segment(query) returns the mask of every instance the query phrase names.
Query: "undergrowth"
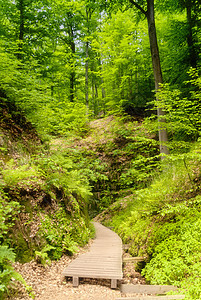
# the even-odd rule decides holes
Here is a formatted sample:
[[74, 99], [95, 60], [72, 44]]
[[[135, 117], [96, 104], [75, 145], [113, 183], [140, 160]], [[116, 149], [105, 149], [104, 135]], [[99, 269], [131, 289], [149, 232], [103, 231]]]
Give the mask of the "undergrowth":
[[10, 228], [12, 228], [14, 224], [18, 214], [20, 211], [20, 206], [18, 202], [10, 200], [1, 187], [0, 188], [0, 298], [3, 299], [3, 297], [8, 291], [11, 286], [14, 285], [14, 281], [18, 281], [22, 283], [25, 287], [31, 298], [33, 295], [31, 287], [27, 285], [25, 281], [21, 275], [13, 269], [12, 263], [15, 261], [16, 254], [14, 249], [10, 248], [7, 244], [8, 242], [6, 238]]
[[149, 188], [136, 191], [125, 203], [122, 199], [108, 211], [110, 217], [105, 218], [105, 223], [112, 225], [122, 238], [124, 243], [129, 244], [129, 252], [134, 256], [146, 256], [146, 266], [142, 270], [142, 274], [150, 284], [167, 284], [179, 286], [181, 292], [186, 294], [186, 299], [201, 299], [201, 267], [200, 262], [201, 242], [201, 203], [200, 182], [201, 176], [200, 163], [201, 159], [200, 150], [200, 143], [198, 142], [195, 148], [188, 154], [177, 156], [170, 156], [164, 163], [164, 170], [158, 178], [154, 180]]
[[[25, 287], [31, 297], [33, 296], [30, 288], [19, 273], [17, 273], [12, 265], [16, 259], [21, 262], [25, 262], [35, 259], [39, 263], [45, 265], [49, 264], [52, 260], [59, 259], [64, 253], [70, 255], [78, 251], [79, 247], [85, 245], [93, 234], [93, 227], [90, 223], [87, 211], [88, 203], [91, 196], [91, 188], [85, 175], [80, 172], [70, 157], [64, 155], [60, 152], [51, 152], [46, 149], [46, 145], [39, 145], [37, 137], [36, 140], [36, 148], [33, 142], [28, 141], [22, 130], [22, 137], [18, 139], [18, 135], [15, 136], [16, 132], [15, 123], [11, 120], [13, 132], [2, 131], [0, 143], [2, 151], [0, 157], [0, 266], [0, 298], [3, 299], [4, 295], [12, 293], [16, 281], [20, 281]], [[18, 130], [21, 134], [21, 130], [19, 126]]]
[[[131, 189], [137, 189], [147, 187], [153, 179], [155, 175], [160, 169], [160, 160], [157, 141], [149, 137], [142, 125], [132, 120], [127, 116], [121, 117], [117, 116], [99, 119], [100, 126], [99, 130], [100, 134], [98, 135], [92, 131], [90, 134], [90, 143], [87, 138], [82, 141], [74, 141], [67, 146], [63, 146], [62, 155], [66, 158], [71, 159], [74, 164], [76, 164], [78, 175], [87, 178], [92, 189], [93, 197], [90, 201], [90, 214], [92, 217], [104, 210], [117, 200], [120, 195], [128, 195]], [[60, 141], [62, 150], [62, 138]], [[103, 128], [104, 124], [106, 128]]]

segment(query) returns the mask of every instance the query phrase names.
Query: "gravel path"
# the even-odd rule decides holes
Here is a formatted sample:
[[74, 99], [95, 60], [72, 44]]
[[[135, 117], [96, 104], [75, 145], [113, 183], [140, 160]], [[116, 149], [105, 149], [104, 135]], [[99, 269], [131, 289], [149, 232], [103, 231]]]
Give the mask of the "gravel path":
[[[22, 274], [28, 285], [31, 285], [33, 289], [35, 295], [35, 299], [42, 300], [54, 299], [55, 300], [71, 300], [69, 299], [78, 300], [104, 300], [112, 300], [120, 296], [119, 290], [111, 290], [109, 280], [94, 280], [90, 279], [86, 280], [80, 280], [80, 284], [78, 288], [73, 288], [72, 283], [72, 278], [66, 279], [62, 276], [62, 272], [65, 267], [69, 264], [72, 259], [64, 255], [58, 262], [52, 262], [51, 266], [45, 268], [38, 265], [34, 262], [23, 264], [16, 263], [14, 268]], [[21, 286], [20, 290], [20, 294], [9, 299], [15, 300], [22, 299], [26, 300], [32, 298], [28, 297]]]
[[[72, 257], [64, 256], [58, 261], [51, 262], [51, 266], [46, 267], [38, 265], [35, 261], [30, 262], [25, 264], [15, 263], [15, 269], [20, 272], [26, 281], [28, 285], [32, 286], [35, 297], [36, 300], [83, 300], [114, 300], [122, 295], [119, 290], [112, 290], [110, 287], [111, 282], [108, 280], [82, 279], [78, 288], [73, 288], [72, 283], [72, 278], [66, 279], [61, 275], [64, 269], [76, 256]], [[131, 283], [136, 284], [145, 283], [144, 280], [139, 273], [135, 272], [134, 265], [135, 264], [129, 263], [124, 266], [124, 276], [123, 283]], [[22, 287], [18, 287], [18, 294], [15, 295], [7, 299], [18, 300], [26, 300], [31, 299], [26, 293]], [[86, 252], [87, 248], [80, 250], [79, 254]], [[124, 254], [125, 256], [129, 256], [128, 254]]]

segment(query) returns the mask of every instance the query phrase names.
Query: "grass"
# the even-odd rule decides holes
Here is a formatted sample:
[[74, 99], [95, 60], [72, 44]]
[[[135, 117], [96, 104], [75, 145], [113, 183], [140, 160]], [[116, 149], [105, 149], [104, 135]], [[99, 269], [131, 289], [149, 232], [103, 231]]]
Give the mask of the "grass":
[[201, 170], [200, 167], [200, 144], [198, 143], [195, 147], [188, 155], [172, 156], [164, 162], [163, 170], [159, 176], [154, 180], [150, 186], [144, 189], [135, 191], [133, 196], [128, 197], [125, 201], [121, 199], [114, 205], [108, 208], [108, 215], [105, 219], [105, 223], [109, 224], [114, 227], [116, 232], [122, 237], [123, 242], [130, 245], [129, 252], [134, 256], [147, 256], [146, 265], [142, 272], [148, 282], [152, 284], [168, 284], [177, 285], [182, 293], [186, 293], [186, 299], [201, 299], [201, 267], [200, 263], [201, 243], [201, 202], [200, 179]]

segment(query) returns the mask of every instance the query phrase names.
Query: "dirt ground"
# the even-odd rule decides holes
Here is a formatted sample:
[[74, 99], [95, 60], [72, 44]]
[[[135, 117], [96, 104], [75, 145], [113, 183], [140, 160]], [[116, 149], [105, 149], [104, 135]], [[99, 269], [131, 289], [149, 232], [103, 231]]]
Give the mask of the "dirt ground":
[[[31, 286], [36, 300], [94, 300], [112, 300], [121, 296], [120, 289], [112, 290], [110, 287], [110, 280], [81, 279], [80, 284], [78, 288], [73, 288], [72, 283], [72, 278], [67, 279], [62, 276], [63, 271], [73, 259], [75, 259], [78, 255], [86, 252], [90, 246], [90, 242], [85, 248], [80, 249], [79, 253], [72, 257], [64, 256], [58, 261], [53, 261], [50, 266], [45, 267], [38, 264], [34, 261], [25, 264], [15, 263], [14, 267], [23, 277], [28, 285]], [[112, 116], [94, 121], [90, 123], [91, 132], [88, 137], [74, 142], [74, 147], [96, 149], [97, 142], [101, 144], [113, 139], [113, 135], [112, 130], [114, 121]], [[145, 282], [139, 273], [135, 271], [135, 265], [132, 263], [126, 263], [124, 266], [124, 278], [121, 283], [144, 284]], [[19, 285], [11, 291], [15, 294], [6, 299], [13, 300], [25, 300], [32, 299], [21, 285]], [[69, 147], [69, 143], [67, 141], [59, 139], [55, 139], [50, 147], [53, 149]], [[129, 256], [126, 252], [124, 256]], [[97, 129], [99, 133], [97, 137]]]
[[[78, 288], [74, 288], [72, 285], [72, 278], [64, 278], [62, 275], [63, 270], [67, 267], [68, 264], [80, 254], [87, 251], [87, 246], [85, 249], [81, 249], [79, 253], [73, 257], [64, 256], [58, 261], [51, 262], [51, 265], [46, 267], [39, 265], [34, 261], [25, 264], [15, 263], [15, 269], [21, 273], [28, 285], [32, 286], [33, 291], [36, 300], [84, 300], [112, 300], [122, 296], [119, 288], [113, 291], [110, 287], [110, 280], [82, 279], [80, 279], [80, 283]], [[135, 271], [135, 267], [133, 263], [126, 263], [124, 266], [124, 277], [121, 283], [144, 284], [145, 282], [139, 273]], [[25, 300], [32, 299], [27, 294], [22, 286], [18, 286], [18, 292], [14, 296], [7, 298], [14, 300]], [[130, 256], [126, 252], [123, 256]]]

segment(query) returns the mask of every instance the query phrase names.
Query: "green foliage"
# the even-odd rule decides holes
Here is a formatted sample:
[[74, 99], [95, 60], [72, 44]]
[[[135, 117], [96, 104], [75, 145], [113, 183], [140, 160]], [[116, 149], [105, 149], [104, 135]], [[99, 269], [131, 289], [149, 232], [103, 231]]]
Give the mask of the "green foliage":
[[[27, 286], [27, 285], [25, 281], [21, 275], [13, 269], [12, 264], [15, 260], [16, 255], [15, 254], [12, 248], [10, 248], [6, 245], [0, 245], [0, 297], [4, 297], [2, 296], [7, 292], [8, 292], [9, 287], [14, 286], [14, 280], [20, 281], [25, 287], [30, 296], [31, 297], [35, 296], [33, 295], [31, 287]], [[3, 219], [3, 225], [1, 222], [3, 228], [0, 229], [4, 229], [3, 230], [0, 237], [2, 242], [3, 238], [6, 236], [8, 228], [12, 226], [13, 225], [12, 223], [8, 223], [8, 219], [7, 221], [8, 216], [11, 216], [11, 207], [14, 211], [15, 204], [13, 201], [6, 206], [4, 202], [4, 206], [7, 210], [2, 212], [0, 209], [0, 218]], [[10, 213], [8, 215], [8, 205], [10, 209]], [[12, 212], [13, 216], [15, 214]], [[3, 207], [1, 206], [0, 206], [1, 209]]]
[[16, 275], [20, 275], [16, 273], [11, 266], [11, 262], [14, 262], [15, 258], [15, 255], [11, 248], [10, 250], [8, 247], [9, 246], [0, 246], [0, 296], [5, 291], [10, 283], [11, 279]]
[[118, 118], [113, 130], [115, 135], [115, 139], [118, 149], [116, 150], [116, 145], [112, 146], [114, 147], [113, 154], [122, 156], [127, 158], [128, 162], [123, 163], [122, 171], [119, 177], [119, 183], [121, 187], [131, 187], [139, 189], [147, 186], [151, 182], [155, 175], [160, 169], [159, 159], [158, 154], [158, 143], [153, 139], [149, 138], [148, 134], [147, 134], [143, 125], [139, 127], [137, 123], [130, 122], [123, 120], [119, 121]]
[[9, 287], [14, 286], [14, 282], [15, 280], [20, 282], [25, 286], [26, 290], [31, 298], [34, 298], [34, 294], [32, 292], [32, 288], [26, 284], [26, 282], [23, 278], [19, 273], [15, 271], [11, 265], [11, 263], [15, 261], [15, 254], [11, 248], [8, 248], [8, 246], [4, 246], [0, 245], [0, 297], [4, 297], [2, 296], [7, 292]]
[[9, 228], [11, 228], [14, 224], [16, 217], [20, 210], [20, 206], [18, 202], [14, 201], [7, 201], [9, 200], [7, 195], [6, 195], [0, 185], [0, 240], [4, 240], [5, 237], [8, 232]]
[[84, 104], [77, 102], [73, 103], [69, 103], [65, 101], [59, 101], [54, 99], [52, 102], [47, 103], [45, 109], [44, 108], [40, 111], [41, 117], [43, 123], [39, 125], [43, 125], [41, 129], [48, 134], [64, 136], [68, 136], [68, 135], [73, 133], [78, 135], [82, 135], [87, 132], [87, 125], [89, 118], [89, 114], [87, 114], [86, 107]]
[[200, 177], [200, 142], [194, 147], [189, 154], [171, 156], [164, 163], [164, 169], [158, 178], [153, 181], [149, 188], [136, 191], [132, 199], [130, 198], [125, 207], [125, 205], [116, 210], [112, 218], [112, 225], [122, 237], [124, 242], [130, 244], [129, 252], [134, 256], [143, 255], [147, 256], [146, 267], [141, 271], [147, 281], [153, 284], [169, 284], [176, 285], [186, 292], [187, 299], [200, 299], [200, 279], [201, 269], [200, 265], [201, 237], [201, 226], [200, 222], [201, 212], [201, 201], [199, 185]]
[[[190, 67], [188, 57], [188, 49], [187, 40], [186, 33], [187, 35], [186, 13], [179, 13], [173, 10], [172, 10], [175, 5], [170, 5], [172, 6], [171, 11], [164, 10], [164, 12], [156, 17], [157, 27], [157, 32], [160, 54], [163, 73], [164, 80], [173, 86], [177, 85], [181, 87], [183, 83], [187, 78], [187, 71]], [[163, 5], [162, 1], [159, 2]], [[164, 5], [167, 7], [167, 4]], [[174, 65], [174, 68], [171, 67]]]
[[148, 44], [148, 37], [146, 25], [145, 21], [138, 24], [132, 21], [136, 18], [136, 14], [130, 9], [124, 12], [120, 11], [112, 13], [109, 19], [105, 18], [102, 28], [97, 34], [98, 36], [92, 42], [92, 46], [96, 51], [102, 62], [101, 72], [100, 76], [102, 77], [102, 87], [105, 93], [104, 103], [105, 107], [115, 113], [125, 111], [132, 114], [134, 107], [144, 107], [147, 101], [152, 95], [150, 88], [153, 83], [151, 76], [150, 56], [150, 52]]
[[55, 250], [55, 247], [54, 247], [50, 245], [46, 245], [41, 251], [35, 251], [35, 255], [36, 259], [37, 262], [45, 266], [51, 264], [51, 261], [48, 255], [48, 252], [52, 251], [50, 250]]
[[27, 285], [25, 281], [20, 274], [13, 269], [12, 264], [15, 260], [16, 256], [13, 249], [9, 247], [6, 243], [8, 243], [7, 235], [10, 229], [14, 224], [16, 218], [20, 211], [20, 206], [18, 202], [14, 201], [10, 201], [8, 197], [3, 190], [1, 185], [0, 187], [0, 297], [3, 297], [4, 293], [7, 292], [9, 287], [14, 284], [13, 279], [19, 281], [26, 287], [27, 291], [29, 290], [30, 296], [32, 296], [31, 290]]
[[150, 183], [154, 177], [156, 173], [156, 169], [160, 168], [159, 167], [158, 157], [156, 156], [147, 158], [141, 155], [138, 155], [135, 159], [131, 161], [131, 164], [129, 169], [121, 174], [119, 181], [120, 185], [123, 187], [129, 186], [140, 188], [142, 188], [146, 186], [146, 184]]
[[[4, 144], [0, 146], [2, 163], [0, 182], [0, 256], [4, 257], [4, 252], [12, 260], [12, 250], [7, 247], [6, 243], [11, 243], [9, 235], [17, 214], [21, 209], [28, 219], [23, 226], [28, 228], [26, 233], [29, 238], [30, 224], [34, 215], [40, 216], [41, 223], [37, 238], [41, 237], [37, 251], [33, 249], [40, 263], [48, 263], [49, 259], [59, 259], [64, 252], [72, 253], [76, 251], [78, 246], [87, 242], [91, 231], [88, 221], [87, 208], [92, 206], [95, 201], [97, 210], [102, 210], [115, 201], [118, 195], [131, 193], [134, 189], [138, 189], [122, 213], [117, 212], [125, 206], [120, 200], [114, 211], [114, 225], [125, 241], [131, 243], [130, 252], [135, 255], [142, 254], [148, 255], [150, 261], [144, 271], [148, 280], [159, 283], [171, 283], [185, 286], [194, 281], [194, 286], [189, 288], [189, 294], [198, 298], [200, 291], [200, 270], [198, 256], [200, 249], [200, 230], [195, 228], [200, 226], [200, 200], [196, 196], [199, 192], [200, 172], [199, 168], [200, 160], [199, 145], [194, 152], [188, 153], [192, 143], [200, 138], [201, 85], [199, 72], [190, 70], [191, 77], [184, 89], [185, 70], [189, 68], [191, 51], [199, 47], [201, 40], [198, 26], [200, 5], [197, 0], [192, 3], [192, 20], [182, 12], [188, 1], [171, 1], [156, 1], [158, 30], [164, 78], [172, 84], [179, 83], [180, 91], [173, 86], [164, 85], [158, 95], [159, 100], [154, 107], [161, 106], [166, 112], [167, 129], [170, 137], [170, 149], [175, 155], [170, 156], [164, 164], [160, 165], [157, 139], [158, 123], [149, 123], [154, 129], [154, 135], [148, 136], [148, 129], [139, 129], [130, 122], [125, 123], [115, 120], [112, 136], [106, 138], [106, 133], [96, 132], [96, 145], [92, 144], [87, 150], [72, 149], [67, 145], [65, 149], [50, 154], [44, 152], [20, 162], [17, 154], [13, 152], [15, 159], [8, 159], [8, 149]], [[18, 1], [0, 1], [0, 98], [10, 105], [10, 112], [5, 116], [4, 105], [0, 106], [1, 120], [9, 120], [13, 129], [13, 134], [21, 132], [13, 120], [19, 120], [23, 111], [44, 139], [53, 135], [67, 138], [78, 135], [82, 137], [88, 132], [88, 123], [93, 109], [94, 115], [114, 112], [120, 114], [124, 111], [132, 115], [138, 114], [135, 107], [141, 107], [144, 114], [144, 107], [153, 96], [153, 82], [146, 20], [133, 22], [137, 15], [135, 11], [111, 11], [110, 15], [100, 14], [96, 3], [81, 1], [27, 1], [21, 11]], [[2, 258], [3, 269], [0, 277], [4, 282], [0, 289], [5, 290], [11, 279], [10, 262]], [[161, 167], [163, 172], [158, 179], [152, 181]], [[136, 2], [146, 8], [145, 0]], [[15, 197], [24, 206], [20, 207], [17, 201], [8, 197]], [[188, 44], [192, 29], [192, 45]], [[15, 103], [21, 111], [13, 111]], [[201, 57], [195, 57], [199, 66]], [[30, 197], [36, 190], [37, 196]], [[44, 203], [47, 197], [50, 203]], [[165, 15], [160, 12], [161, 6]], [[173, 15], [173, 8], [177, 8]]]
[[[158, 143], [154, 140], [148, 137], [144, 129], [135, 122], [129, 121], [124, 117], [123, 119], [119, 117], [109, 118], [111, 117], [100, 120], [103, 124], [107, 123], [107, 129], [102, 132], [102, 126], [98, 137], [95, 131], [95, 137], [92, 132], [90, 136], [91, 144], [89, 147], [83, 149], [82, 147], [71, 148], [69, 144], [63, 144], [63, 160], [69, 162], [69, 169], [72, 171], [75, 165], [80, 179], [87, 178], [92, 189], [94, 197], [90, 197], [89, 204], [91, 214], [93, 210], [97, 211], [102, 210], [115, 201], [119, 193], [127, 193], [126, 188], [138, 188], [148, 186], [155, 173], [160, 168], [158, 155]], [[68, 168], [64, 166], [66, 169], [65, 176], [69, 172]], [[56, 154], [53, 159], [57, 163]], [[62, 139], [60, 143], [66, 143]], [[43, 171], [46, 168], [42, 167]], [[58, 160], [59, 157], [57, 152]], [[86, 143], [88, 138], [87, 136]]]
[[91, 235], [89, 229], [87, 228], [85, 218], [81, 217], [78, 211], [70, 212], [72, 215], [72, 217], [69, 216], [69, 212], [65, 211], [65, 207], [60, 207], [54, 214], [49, 215], [41, 216], [41, 223], [40, 234], [46, 239], [47, 243], [52, 246], [47, 246], [40, 252], [39, 256], [43, 261], [48, 259], [48, 257], [52, 259], [59, 259], [63, 253], [67, 253], [72, 254], [78, 250], [78, 245], [83, 245], [87, 243]]
[[17, 166], [15, 161], [12, 158], [6, 165], [2, 172], [3, 177], [2, 177], [4, 182], [3, 184], [8, 187], [12, 187], [18, 185], [29, 184], [29, 185], [37, 182], [40, 174], [39, 173], [35, 168], [35, 167], [33, 164], [32, 166], [27, 164], [19, 166]]
[[[169, 208], [165, 213], [166, 221], [160, 222], [160, 226], [155, 228], [152, 238], [151, 244], [150, 253], [154, 253], [150, 261], [146, 266], [142, 273], [151, 284], [172, 284], [187, 289], [187, 293], [191, 298], [188, 299], [200, 299], [201, 294], [200, 283], [201, 285], [200, 276], [201, 272], [200, 263], [200, 257], [201, 245], [200, 240], [201, 236], [200, 225], [201, 208], [200, 203], [200, 195], [190, 201], [179, 204]], [[164, 214], [160, 212], [159, 216]], [[197, 283], [194, 285], [194, 280]]]
[[44, 178], [46, 182], [46, 186], [44, 187], [48, 192], [52, 187], [56, 187], [58, 189], [63, 189], [66, 196], [70, 195], [71, 193], [75, 193], [81, 198], [87, 202], [88, 199], [91, 195], [90, 187], [87, 179], [84, 174], [79, 171], [75, 163], [73, 162], [72, 157], [58, 151], [51, 155], [53, 156], [48, 156], [43, 154], [34, 158], [36, 164], [40, 172]]
[[187, 143], [186, 150], [189, 150], [189, 141], [196, 141], [200, 135], [201, 126], [200, 121], [201, 115], [200, 117], [201, 106], [200, 108], [201, 90], [200, 77], [198, 73], [194, 68], [189, 71], [191, 78], [186, 84], [190, 85], [192, 90], [188, 96], [184, 98], [182, 95], [182, 92], [177, 89], [172, 90], [168, 84], [162, 85], [160, 90], [158, 93], [158, 98], [159, 100], [155, 102], [155, 106], [159, 106], [166, 111], [166, 116], [167, 128], [169, 132], [170, 140], [170, 148], [173, 149], [175, 148], [175, 142], [181, 142], [183, 141]]

